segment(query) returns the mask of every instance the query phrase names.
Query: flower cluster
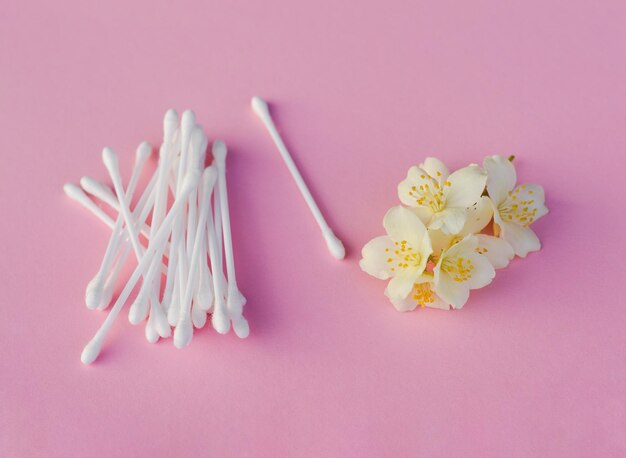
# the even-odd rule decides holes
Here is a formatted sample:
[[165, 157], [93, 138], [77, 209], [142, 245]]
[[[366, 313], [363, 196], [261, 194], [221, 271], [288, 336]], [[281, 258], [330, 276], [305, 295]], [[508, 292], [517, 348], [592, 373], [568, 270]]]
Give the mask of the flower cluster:
[[529, 225], [548, 212], [544, 202], [544, 192], [542, 186], [531, 184], [516, 185], [516, 172], [511, 159], [495, 155], [484, 158], [483, 167], [473, 164], [451, 173], [441, 161], [435, 158], [427, 158], [422, 164], [410, 168], [406, 178], [398, 186], [398, 195], [402, 205], [391, 208], [385, 215], [383, 222], [387, 235], [374, 238], [363, 247], [360, 265], [365, 272], [382, 280], [390, 279], [385, 294], [399, 312], [414, 310], [418, 305], [444, 309], [464, 307], [471, 290], [489, 285], [495, 276], [495, 269], [505, 268], [515, 256], [525, 257], [529, 252], [540, 250], [541, 244]]

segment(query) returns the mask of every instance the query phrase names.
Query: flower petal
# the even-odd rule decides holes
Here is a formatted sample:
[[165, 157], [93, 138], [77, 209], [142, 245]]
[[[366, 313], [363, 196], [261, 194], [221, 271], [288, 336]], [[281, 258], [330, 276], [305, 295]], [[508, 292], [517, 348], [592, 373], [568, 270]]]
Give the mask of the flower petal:
[[441, 298], [435, 292], [434, 296], [434, 300], [433, 302], [428, 304], [427, 307], [439, 309], [444, 310], [448, 310], [450, 309], [450, 305]]
[[471, 276], [467, 281], [467, 283], [470, 289], [478, 289], [490, 284], [495, 276], [495, 272], [494, 268], [488, 259], [484, 256], [477, 253], [473, 253], [467, 257], [473, 265]]
[[499, 224], [501, 231], [501, 237], [505, 239], [512, 247], [516, 255], [525, 258], [528, 253], [540, 250], [541, 244], [538, 238], [532, 229], [513, 223], [501, 221]]
[[439, 181], [446, 180], [450, 174], [448, 169], [443, 162], [436, 158], [432, 157], [427, 157], [424, 162], [420, 164], [420, 168], [427, 172], [429, 176], [434, 178]]
[[505, 240], [501, 238], [483, 234], [477, 234], [478, 242], [478, 251], [489, 260], [495, 269], [505, 268], [514, 257], [515, 253], [510, 244]]
[[399, 272], [390, 281], [387, 287], [388, 296], [392, 299], [405, 299], [410, 293], [416, 280], [422, 272], [416, 269], [412, 269]]
[[441, 223], [441, 231], [448, 234], [458, 234], [463, 228], [467, 218], [467, 212], [465, 208], [447, 208], [436, 214], [433, 218], [431, 225], [438, 219]]
[[[434, 291], [433, 274], [423, 274], [415, 280], [413, 289], [408, 297], [402, 300], [394, 299], [390, 299], [391, 302], [397, 310], [403, 312], [413, 310], [418, 306], [449, 310], [450, 306], [438, 296]], [[426, 288], [431, 293], [427, 295], [428, 299], [423, 304], [419, 302], [420, 295], [425, 299], [423, 288]], [[385, 290], [385, 295], [389, 297], [388, 289]]]
[[423, 192], [426, 187], [427, 186], [433, 189], [435, 181], [430, 177], [426, 171], [416, 166], [412, 166], [408, 171], [405, 179], [398, 184], [398, 195], [401, 202], [406, 205], [411, 207], [422, 206], [425, 201], [422, 197]]
[[466, 221], [464, 226], [459, 235], [473, 234], [478, 233], [488, 225], [493, 215], [493, 205], [489, 197], [484, 196], [475, 204], [468, 208]]
[[[419, 249], [424, 243], [424, 238], [428, 236], [425, 225], [422, 222], [413, 212], [401, 206], [397, 206], [390, 209], [384, 217], [383, 224], [388, 234], [393, 241], [399, 242], [405, 240], [412, 248]], [[427, 245], [431, 245], [429, 239]]]
[[483, 166], [488, 175], [486, 184], [488, 193], [491, 198], [497, 206], [501, 202], [506, 199], [507, 193], [515, 188], [516, 178], [516, 173], [514, 165], [508, 159], [498, 155], [489, 156], [484, 159]]
[[465, 256], [469, 253], [474, 253], [478, 245], [478, 238], [474, 235], [467, 235], [461, 240], [457, 243], [451, 246], [446, 252], [442, 254], [442, 258], [446, 257], [451, 259], [460, 256]]
[[445, 234], [440, 230], [431, 230], [429, 227], [428, 231], [429, 237], [431, 241], [433, 253], [438, 256], [442, 251], [448, 249], [455, 236], [453, 235]]
[[417, 206], [413, 207], [409, 207], [410, 210], [418, 216], [424, 225], [428, 226], [433, 218], [433, 211], [430, 207], [426, 206]]
[[391, 267], [393, 267], [392, 263], [387, 261], [392, 258], [388, 255], [396, 249], [394, 243], [389, 236], [379, 236], [368, 242], [362, 249], [362, 258], [359, 264], [362, 270], [370, 275], [382, 280], [388, 279], [392, 274]]
[[470, 207], [479, 200], [485, 188], [487, 177], [486, 172], [480, 167], [476, 165], [470, 165], [454, 172], [448, 177], [449, 187], [446, 193], [446, 207], [457, 207], [461, 208]]
[[390, 301], [396, 309], [397, 311], [402, 312], [414, 311], [418, 304], [410, 295], [404, 299], [390, 299]]
[[440, 263], [435, 268], [435, 292], [442, 300], [450, 304], [453, 308], [458, 309], [462, 308], [469, 298], [469, 287], [462, 283], [455, 282], [450, 275], [440, 270]]

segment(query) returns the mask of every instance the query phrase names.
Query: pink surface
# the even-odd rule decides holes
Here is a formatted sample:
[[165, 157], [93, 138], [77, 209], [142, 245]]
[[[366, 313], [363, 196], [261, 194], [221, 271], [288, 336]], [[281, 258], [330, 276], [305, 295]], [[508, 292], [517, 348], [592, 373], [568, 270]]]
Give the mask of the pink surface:
[[[3, 246], [0, 259], [0, 456], [626, 456], [626, 343], [624, 171], [626, 100], [626, 5], [620, 1], [337, 2], [245, 1], [181, 2], [13, 2], [4, 5], [0, 23], [0, 185]], [[99, 152], [105, 144], [117, 148], [127, 178], [135, 146], [142, 140], [159, 141], [162, 114], [167, 107], [193, 108], [211, 136], [224, 138], [231, 149], [229, 171], [236, 259], [252, 332], [246, 341], [204, 330], [181, 352], [168, 341], [151, 346], [125, 318], [117, 320], [99, 362], [90, 368], [80, 364], [79, 353], [105, 317], [83, 305], [84, 286], [96, 270], [109, 235], [103, 226], [63, 195], [62, 184], [86, 174], [106, 179]], [[520, 179], [545, 185], [550, 214], [534, 225], [545, 248], [499, 273], [492, 287], [474, 293], [463, 311], [420, 310], [409, 314], [396, 313], [383, 296], [384, 284], [362, 273], [357, 265], [361, 245], [382, 231], [381, 220], [387, 208], [397, 203], [395, 188], [409, 166], [434, 153], [455, 168], [493, 153], [516, 154]], [[249, 98], [257, 93], [273, 103], [276, 120], [330, 222], [350, 252], [344, 263], [332, 259], [266, 132], [248, 108]]]

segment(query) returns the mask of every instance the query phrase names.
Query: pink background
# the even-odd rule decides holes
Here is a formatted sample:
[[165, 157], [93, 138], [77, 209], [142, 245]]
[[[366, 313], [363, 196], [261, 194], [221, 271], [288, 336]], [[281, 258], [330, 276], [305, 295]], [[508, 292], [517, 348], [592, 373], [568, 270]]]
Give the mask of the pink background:
[[[217, 2], [87, 2], [75, 0], [62, 2], [5, 1], [0, 20], [0, 203], [3, 243], [0, 260], [0, 456], [25, 456], [615, 456], [626, 456], [626, 343], [624, 171], [626, 164], [626, 5], [621, 1], [415, 1]], [[123, 314], [115, 324], [97, 365], [84, 367], [79, 353], [105, 317], [83, 305], [84, 286], [98, 268], [109, 230], [63, 195], [62, 184], [85, 175], [106, 179], [99, 152], [106, 144], [118, 149], [126, 178], [139, 141], [160, 142], [162, 113], [168, 108], [193, 108], [212, 138], [223, 137], [231, 149], [229, 173], [236, 260], [252, 334], [246, 342], [203, 329], [185, 351], [176, 350], [169, 341], [151, 346]], [[434, 153], [456, 168], [493, 153], [516, 154], [520, 179], [545, 185], [550, 214], [534, 226], [544, 244], [544, 251], [514, 262], [490, 287], [475, 293], [463, 311], [396, 313], [383, 296], [384, 283], [362, 274], [357, 264], [361, 245], [382, 232], [382, 215], [397, 202], [395, 187], [409, 166]], [[273, 103], [275, 118], [330, 222], [350, 252], [344, 263], [332, 259], [266, 132], [249, 109], [249, 98], [257, 93]]]

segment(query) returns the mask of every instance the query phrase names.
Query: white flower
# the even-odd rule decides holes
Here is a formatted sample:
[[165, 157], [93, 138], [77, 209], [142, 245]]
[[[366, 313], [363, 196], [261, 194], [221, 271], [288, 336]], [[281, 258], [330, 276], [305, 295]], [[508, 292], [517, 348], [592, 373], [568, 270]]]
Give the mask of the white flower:
[[[412, 311], [418, 306], [436, 308], [446, 310], [450, 308], [449, 304], [438, 296], [434, 289], [434, 277], [432, 273], [423, 273], [416, 281], [409, 295], [404, 299], [396, 299], [390, 298], [391, 302], [397, 310], [401, 312]], [[386, 295], [389, 296], [388, 291], [384, 291]]]
[[462, 229], [467, 217], [467, 209], [479, 200], [484, 189], [487, 178], [485, 171], [477, 165], [471, 165], [456, 171], [450, 175], [446, 166], [436, 158], [428, 158], [419, 166], [414, 166], [409, 169], [407, 176], [398, 186], [398, 194], [402, 203], [410, 207], [430, 229], [440, 229], [447, 234], [456, 234]]
[[425, 272], [416, 280], [410, 293], [407, 297], [402, 299], [394, 298], [386, 290], [385, 292], [396, 309], [402, 312], [414, 310], [417, 306], [443, 309], [448, 310], [451, 304], [453, 308], [462, 308], [469, 296], [469, 290], [481, 288], [489, 284], [495, 276], [494, 268], [486, 256], [481, 254], [477, 235], [469, 235], [459, 241], [453, 241], [451, 246], [442, 251], [433, 273]]
[[488, 225], [492, 218], [493, 214], [493, 205], [491, 201], [488, 197], [484, 196], [475, 204], [469, 208], [465, 225], [457, 235], [444, 234], [441, 230], [429, 230], [434, 255], [437, 256], [444, 250], [461, 240], [467, 235], [474, 234], [478, 240], [477, 252], [483, 255], [490, 261], [494, 268], [499, 269], [506, 267], [513, 258], [515, 254], [512, 247], [506, 240], [490, 235], [478, 233]]
[[434, 269], [434, 288], [437, 295], [454, 308], [461, 308], [467, 301], [470, 289], [479, 289], [489, 284], [495, 276], [495, 269], [487, 258], [477, 252], [478, 246], [478, 238], [473, 235], [469, 235], [442, 252]]
[[375, 277], [383, 280], [391, 278], [387, 289], [389, 296], [395, 299], [403, 299], [407, 297], [413, 288], [414, 283], [424, 271], [432, 250], [431, 243], [426, 228], [419, 218], [411, 211], [401, 206], [397, 206], [390, 209], [384, 217], [383, 224], [388, 235], [375, 238], [366, 244], [362, 250], [362, 259], [359, 264], [362, 270]]
[[494, 232], [497, 233], [511, 245], [518, 256], [524, 257], [530, 252], [539, 250], [541, 246], [540, 241], [529, 225], [549, 211], [544, 204], [544, 192], [541, 186], [533, 184], [525, 184], [515, 187], [516, 181], [516, 171], [511, 161], [498, 155], [485, 158], [483, 165], [488, 174], [487, 183], [487, 191], [493, 203], [494, 215]]

